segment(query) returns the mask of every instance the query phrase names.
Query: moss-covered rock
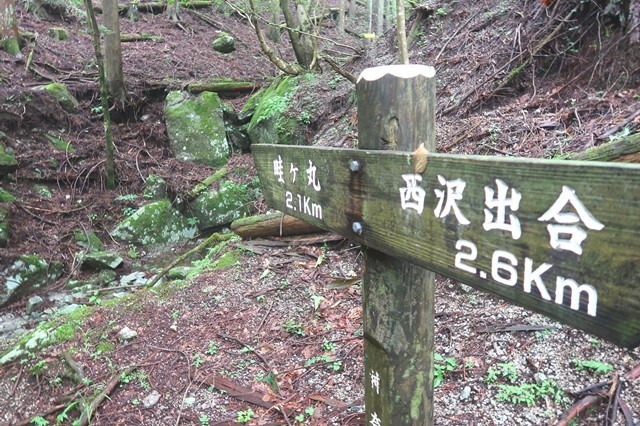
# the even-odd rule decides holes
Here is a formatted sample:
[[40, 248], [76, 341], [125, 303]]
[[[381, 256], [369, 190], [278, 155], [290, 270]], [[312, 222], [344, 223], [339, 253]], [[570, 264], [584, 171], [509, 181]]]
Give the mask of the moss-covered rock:
[[64, 84], [55, 82], [44, 86], [39, 86], [34, 88], [34, 90], [44, 90], [56, 100], [64, 110], [68, 112], [72, 112], [76, 111], [79, 106], [79, 104], [75, 97], [72, 96]]
[[47, 30], [47, 35], [51, 38], [57, 41], [63, 41], [69, 39], [69, 37], [68, 33], [66, 29], [61, 27], [52, 27]]
[[[286, 76], [281, 79], [276, 81], [261, 95], [251, 119], [247, 128], [247, 132], [252, 143], [287, 144], [291, 144], [299, 142], [291, 139], [296, 126], [296, 120], [286, 114], [290, 107], [290, 101], [297, 91], [298, 85], [298, 77]], [[241, 111], [240, 116], [244, 115]], [[247, 105], [251, 104], [250, 100]]]
[[144, 187], [143, 197], [147, 199], [151, 199], [155, 200], [162, 199], [167, 197], [167, 185], [165, 180], [159, 176], [153, 174], [148, 176], [145, 182], [145, 189]]
[[2, 188], [0, 188], [0, 202], [10, 203], [15, 201], [16, 199], [16, 197]]
[[9, 224], [9, 213], [7, 210], [0, 208], [0, 247], [7, 247], [9, 242], [10, 233]]
[[18, 164], [16, 159], [14, 155], [6, 151], [4, 147], [0, 144], [0, 178], [16, 170]]
[[171, 147], [175, 156], [182, 160], [216, 167], [226, 164], [230, 153], [230, 148], [226, 138], [225, 128], [223, 118], [222, 104], [217, 94], [210, 92], [203, 92], [196, 96], [190, 96], [187, 92], [173, 91], [167, 95], [164, 111], [166, 125]]
[[77, 244], [85, 249], [90, 252], [93, 251], [99, 251], [103, 249], [103, 245], [101, 241], [94, 231], [90, 230], [86, 232], [83, 230], [76, 230], [74, 233], [74, 238]]
[[50, 143], [56, 150], [66, 152], [75, 152], [75, 150], [71, 143], [65, 140], [52, 135], [46, 134], [45, 136]]
[[185, 217], [173, 207], [168, 199], [164, 199], [142, 206], [131, 216], [122, 221], [112, 232], [112, 236], [116, 241], [126, 244], [132, 244], [145, 247], [152, 250], [161, 250], [189, 240], [196, 234], [197, 228], [189, 223]]
[[216, 228], [230, 223], [234, 220], [239, 218], [251, 212], [253, 204], [253, 197], [251, 188], [247, 185], [234, 184], [230, 182], [223, 182], [217, 191], [213, 190], [205, 192], [198, 196], [189, 206], [192, 214], [197, 220], [198, 227], [202, 230]]
[[96, 270], [115, 269], [123, 263], [123, 258], [115, 253], [103, 251], [95, 251], [86, 254], [83, 259], [82, 265]]
[[44, 260], [34, 255], [23, 255], [16, 260], [8, 267], [0, 271], [0, 281], [4, 280], [4, 286], [0, 286], [0, 307], [18, 298], [44, 287], [51, 281], [58, 279], [61, 275], [63, 267], [61, 263], [56, 261], [49, 264]]
[[232, 36], [225, 32], [221, 32], [219, 36], [214, 40], [213, 45], [213, 49], [218, 52], [225, 54], [231, 53], [236, 50], [235, 44], [235, 40]]

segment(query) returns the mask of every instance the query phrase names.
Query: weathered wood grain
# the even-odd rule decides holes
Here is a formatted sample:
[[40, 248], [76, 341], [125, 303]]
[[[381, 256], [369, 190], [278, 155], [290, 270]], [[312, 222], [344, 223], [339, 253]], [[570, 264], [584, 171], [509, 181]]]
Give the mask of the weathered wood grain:
[[[408, 186], [402, 176], [413, 173], [412, 153], [257, 145], [252, 147], [265, 197], [272, 207], [358, 241], [362, 244], [429, 269], [623, 346], [632, 348], [640, 345], [640, 195], [640, 166], [632, 164], [546, 160], [431, 154], [419, 185], [426, 193], [423, 212], [402, 208], [400, 188]], [[565, 186], [572, 189], [584, 208], [604, 227], [600, 230], [590, 229], [582, 222], [577, 224], [588, 234], [581, 244], [582, 254], [552, 247], [548, 225], [555, 223], [541, 219], [560, 197]], [[496, 215], [499, 210], [487, 206], [486, 188], [497, 191], [497, 179], [508, 186], [507, 197], [513, 197], [512, 188], [522, 194], [517, 210], [506, 209], [506, 223], [512, 213], [520, 222], [521, 235], [517, 240], [509, 230], [485, 229], [485, 209]], [[466, 185], [456, 204], [469, 223], [463, 226], [453, 213], [440, 217], [434, 214], [440, 200], [434, 190], [447, 190], [438, 177], [448, 180], [461, 179]], [[558, 278], [574, 280], [577, 285], [589, 284], [597, 291], [596, 315], [588, 314], [588, 294], [582, 293], [578, 306], [571, 307], [571, 295], [568, 287], [556, 294]], [[309, 184], [305, 172], [311, 164], [316, 167], [321, 190], [316, 192]], [[285, 166], [284, 183], [279, 183], [274, 173], [274, 162], [279, 156]], [[289, 164], [299, 165], [299, 181], [290, 182]], [[352, 229], [354, 220], [362, 224], [362, 232], [359, 236]], [[357, 161], [361, 168], [355, 173], [348, 170], [351, 161]], [[317, 218], [305, 211], [305, 199], [315, 211]], [[562, 213], [576, 213], [576, 209], [568, 204]], [[286, 206], [286, 191], [292, 195], [292, 203]], [[512, 272], [518, 276], [515, 282], [508, 281]], [[528, 270], [527, 288], [523, 277]]]

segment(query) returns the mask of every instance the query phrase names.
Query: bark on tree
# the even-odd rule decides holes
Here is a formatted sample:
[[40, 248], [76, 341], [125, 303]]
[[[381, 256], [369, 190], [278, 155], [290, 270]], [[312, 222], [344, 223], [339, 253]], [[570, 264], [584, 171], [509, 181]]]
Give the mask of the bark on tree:
[[349, 10], [348, 15], [351, 19], [355, 19], [356, 17], [356, 0], [350, 0]]
[[345, 29], [345, 0], [340, 0], [337, 21], [337, 29], [340, 34], [344, 33]]
[[275, 43], [281, 43], [281, 34], [280, 30], [281, 20], [281, 15], [279, 6], [278, 1], [272, 0], [270, 6], [272, 10], [272, 17], [271, 24], [267, 31], [267, 37]]
[[18, 44], [19, 36], [15, 11], [15, 0], [0, 0], [0, 48], [10, 54], [16, 56], [20, 54], [19, 43]]
[[385, 0], [374, 0], [375, 4], [374, 12], [376, 24], [375, 32], [376, 36], [380, 37], [384, 32], [384, 20]]
[[406, 31], [405, 17], [404, 6], [404, 0], [396, 0], [397, 10], [397, 35], [398, 39], [399, 59], [399, 64], [409, 64]]
[[105, 76], [108, 93], [117, 102], [124, 103], [126, 96], [123, 71], [121, 45], [119, 20], [117, 0], [102, 0], [103, 12], [103, 21], [107, 31], [105, 35], [104, 42]]
[[[302, 38], [298, 30], [302, 30], [304, 28], [310, 27], [308, 19], [304, 22], [297, 23], [289, 6], [289, 0], [279, 0], [280, 7], [284, 17], [288, 33], [296, 59], [299, 65], [308, 70], [312, 64], [314, 55], [313, 51], [308, 51], [308, 44], [303, 42]], [[304, 16], [301, 17], [299, 12], [298, 14], [299, 19], [304, 19]], [[311, 49], [314, 47], [311, 44]]]
[[115, 189], [115, 183], [114, 149], [111, 130], [111, 123], [109, 109], [108, 94], [108, 90], [106, 82], [104, 62], [101, 50], [100, 41], [100, 31], [96, 21], [92, 0], [84, 0], [85, 5], [90, 24], [93, 45], [99, 72], [99, 80], [101, 96], [101, 102], [105, 135], [106, 161], [106, 174], [107, 172], [106, 185], [107, 189]]
[[291, 75], [296, 75], [301, 74], [304, 70], [300, 65], [287, 63], [270, 48], [267, 43], [258, 22], [256, 9], [254, 0], [249, 0], [250, 10], [251, 14], [250, 19], [260, 43], [261, 49], [273, 64], [282, 71]]

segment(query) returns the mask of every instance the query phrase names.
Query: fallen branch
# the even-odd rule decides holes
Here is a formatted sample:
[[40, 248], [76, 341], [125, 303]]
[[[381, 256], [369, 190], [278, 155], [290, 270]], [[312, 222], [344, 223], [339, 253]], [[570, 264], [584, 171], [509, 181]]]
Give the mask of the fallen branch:
[[572, 153], [560, 158], [564, 160], [604, 161], [635, 162], [640, 162], [640, 132], [632, 135], [618, 139], [614, 141], [606, 143], [596, 147], [590, 148], [584, 151], [576, 153]]
[[137, 33], [129, 34], [123, 33], [120, 37], [120, 41], [124, 43], [125, 42], [135, 42], [148, 41], [159, 42], [163, 41], [162, 37], [156, 36], [146, 33]]
[[205, 240], [198, 245], [192, 249], [184, 253], [177, 258], [167, 266], [151, 280], [144, 286], [148, 287], [152, 287], [165, 275], [173, 268], [178, 265], [190, 256], [202, 250], [212, 243], [217, 242], [228, 240], [234, 235], [232, 234], [224, 234], [214, 233]]
[[[615, 396], [619, 393], [621, 384], [627, 381], [632, 381], [640, 377], [640, 363], [630, 371], [623, 375], [625, 380], [620, 381], [617, 377], [606, 382], [598, 384], [599, 389], [610, 385], [610, 392], [600, 392], [588, 394], [580, 399], [564, 413], [560, 419], [556, 424], [556, 426], [569, 426], [576, 417], [590, 408], [601, 403], [606, 398], [611, 398]], [[594, 388], [593, 386], [586, 389], [589, 391]]]
[[601, 140], [605, 140], [616, 133], [620, 131], [637, 117], [640, 116], [640, 109], [638, 109], [621, 123], [619, 125], [615, 126], [596, 138], [596, 139]]
[[117, 386], [120, 382], [123, 375], [127, 375], [138, 367], [132, 366], [126, 368], [121, 372], [115, 374], [106, 385], [103, 392], [97, 395], [89, 405], [88, 407], [83, 408], [81, 417], [79, 422], [80, 426], [87, 426], [99, 406]]
[[322, 229], [294, 217], [278, 213], [272, 213], [270, 214], [260, 215], [242, 218], [232, 222], [231, 227], [233, 232], [244, 238], [255, 238], [271, 236], [281, 236], [307, 234], [324, 231]]

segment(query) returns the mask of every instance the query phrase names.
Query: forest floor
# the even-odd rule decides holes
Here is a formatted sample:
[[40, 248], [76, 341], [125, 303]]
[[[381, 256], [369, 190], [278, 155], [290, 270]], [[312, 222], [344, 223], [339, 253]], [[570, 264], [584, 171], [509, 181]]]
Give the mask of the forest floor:
[[[79, 416], [78, 407], [104, 392], [91, 421], [92, 425], [246, 424], [364, 424], [364, 371], [360, 282], [362, 258], [359, 247], [344, 239], [315, 244], [269, 240], [232, 240], [209, 252], [208, 264], [233, 249], [240, 264], [202, 274], [188, 283], [141, 290], [121, 300], [91, 299], [72, 319], [58, 319], [73, 332], [32, 359], [0, 367], [0, 424], [27, 424], [36, 416], [66, 424]], [[123, 44], [124, 73], [129, 94], [126, 110], [113, 115], [118, 189], [104, 190], [104, 153], [94, 53], [84, 20], [72, 14], [53, 11], [50, 18], [38, 18], [19, 10], [20, 29], [39, 34], [36, 44], [23, 48], [23, 58], [13, 58], [0, 51], [0, 128], [8, 137], [4, 143], [15, 150], [20, 169], [0, 185], [18, 198], [11, 206], [11, 247], [0, 252], [0, 265], [6, 266], [20, 254], [32, 253], [65, 263], [65, 275], [42, 294], [59, 290], [69, 278], [82, 278], [87, 272], [76, 268], [74, 230], [92, 228], [107, 242], [113, 225], [144, 201], [126, 196], [141, 193], [146, 175], [157, 174], [166, 180], [173, 196], [186, 192], [216, 170], [181, 162], [171, 156], [162, 114], [165, 91], [183, 88], [187, 83], [223, 76], [266, 84], [277, 72], [260, 51], [253, 30], [241, 16], [204, 9], [207, 20], [185, 9], [178, 25], [166, 16], [143, 13], [139, 22], [121, 20], [122, 33], [150, 33], [160, 40]], [[441, 152], [547, 158], [596, 146], [617, 135], [637, 132], [640, 76], [635, 54], [610, 41], [610, 50], [576, 54], [569, 38], [534, 49], [568, 11], [561, 8], [545, 9], [536, 2], [522, 0], [508, 10], [498, 1], [472, 2], [471, 6], [455, 3], [432, 10], [411, 50], [412, 62], [434, 65], [438, 72], [438, 148]], [[444, 378], [435, 391], [435, 424], [440, 425], [553, 425], [581, 388], [632, 370], [639, 362], [640, 350], [623, 349], [439, 276], [436, 285], [436, 352], [445, 359], [435, 371]], [[358, 138], [354, 123], [353, 85], [332, 72], [325, 63], [324, 73], [314, 82], [313, 100], [322, 105], [309, 126], [309, 142], [330, 146], [352, 146]], [[387, 34], [365, 48], [361, 39], [342, 36], [339, 41], [356, 46], [363, 55], [346, 63], [345, 68], [356, 75], [367, 66], [395, 63], [393, 34]], [[77, 113], [67, 113], [34, 87], [52, 81], [64, 82], [81, 103]], [[493, 90], [525, 53], [535, 50], [537, 67], [499, 90]], [[255, 175], [250, 154], [236, 153], [228, 165], [230, 179], [243, 180]], [[238, 50], [232, 55], [215, 54], [210, 44], [221, 29], [236, 37]], [[621, 394], [631, 416], [640, 419], [640, 383], [629, 382]], [[168, 263], [183, 247], [161, 259], [129, 258], [121, 273], [150, 268], [145, 262]], [[607, 406], [596, 406], [577, 424], [594, 425], [604, 422]], [[56, 135], [72, 143], [75, 152], [56, 151], [47, 143], [45, 134]], [[51, 26], [67, 28], [72, 40], [58, 43], [46, 35]], [[530, 403], [513, 403], [506, 385], [529, 393]], [[2, 314], [24, 312], [25, 299], [2, 309]], [[124, 326], [137, 332], [137, 338], [126, 342], [117, 336]], [[538, 388], [548, 378], [555, 393], [543, 394]], [[238, 110], [245, 98], [226, 99]], [[53, 196], [44, 198], [37, 185], [45, 186]], [[602, 373], [583, 365], [587, 361], [606, 370]], [[622, 411], [614, 425], [627, 424]], [[257, 199], [256, 210], [263, 213], [267, 208]], [[337, 39], [330, 20], [326, 32]], [[32, 49], [31, 69], [24, 67]], [[310, 100], [298, 99], [301, 108]]]

